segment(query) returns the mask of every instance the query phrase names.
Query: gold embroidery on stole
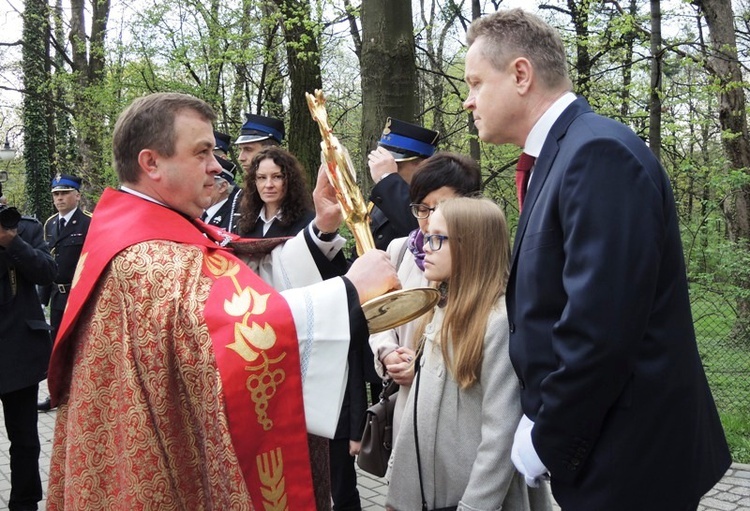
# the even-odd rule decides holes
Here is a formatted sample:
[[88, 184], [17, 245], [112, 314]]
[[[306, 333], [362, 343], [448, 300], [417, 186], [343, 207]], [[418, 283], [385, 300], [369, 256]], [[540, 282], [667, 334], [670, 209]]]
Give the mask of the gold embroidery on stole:
[[268, 358], [266, 351], [275, 345], [277, 338], [273, 327], [267, 323], [262, 326], [250, 320], [251, 316], [265, 314], [269, 294], [261, 294], [248, 286], [242, 288], [236, 277], [240, 270], [239, 262], [228, 260], [223, 254], [217, 252], [206, 257], [206, 266], [216, 278], [226, 277], [231, 278], [235, 288], [235, 292], [230, 299], [224, 300], [224, 312], [230, 316], [242, 318], [234, 324], [234, 341], [226, 346], [235, 352], [247, 362], [253, 362], [262, 357], [260, 365], [246, 366], [246, 370], [253, 373], [247, 379], [246, 386], [254, 403], [259, 422], [265, 431], [273, 428], [273, 422], [267, 415], [268, 402], [275, 395], [277, 387], [285, 380], [285, 372], [281, 369], [272, 369], [272, 366], [285, 358], [285, 353], [274, 359]]
[[283, 511], [288, 509], [285, 488], [285, 480], [283, 476], [284, 467], [282, 454], [280, 447], [273, 450], [256, 456], [256, 461], [260, 480], [262, 485], [261, 491], [265, 500], [264, 507], [266, 511]]

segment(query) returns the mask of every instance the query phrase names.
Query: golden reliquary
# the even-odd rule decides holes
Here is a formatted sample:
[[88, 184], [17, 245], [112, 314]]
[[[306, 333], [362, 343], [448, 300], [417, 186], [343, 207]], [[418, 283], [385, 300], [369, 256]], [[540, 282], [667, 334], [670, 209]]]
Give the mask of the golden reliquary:
[[[307, 102], [313, 119], [317, 122], [322, 136], [321, 149], [329, 180], [336, 191], [338, 201], [342, 208], [345, 221], [355, 240], [357, 253], [360, 255], [369, 250], [375, 249], [374, 239], [370, 230], [368, 208], [360, 189], [357, 185], [352, 163], [348, 152], [333, 134], [329, 125], [324, 96], [322, 90], [316, 90], [314, 95], [306, 93]], [[363, 304], [362, 308], [368, 323], [370, 334], [387, 330], [411, 321], [432, 309], [441, 297], [435, 288], [414, 288], [412, 289], [391, 291], [377, 298], [370, 300]]]

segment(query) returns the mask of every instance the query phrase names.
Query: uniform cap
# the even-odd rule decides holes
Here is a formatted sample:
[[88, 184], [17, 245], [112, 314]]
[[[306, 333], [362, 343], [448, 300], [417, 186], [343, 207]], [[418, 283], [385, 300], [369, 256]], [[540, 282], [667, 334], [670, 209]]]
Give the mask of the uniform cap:
[[231, 137], [227, 134], [218, 131], [214, 131], [215, 141], [215, 146], [214, 150], [218, 150], [223, 152], [225, 154], [229, 154], [230, 150]]
[[234, 174], [236, 168], [235, 164], [228, 160], [215, 155], [217, 161], [221, 166], [223, 170], [217, 175], [232, 185], [236, 184], [235, 183]]
[[234, 143], [237, 144], [255, 142], [272, 139], [279, 143], [282, 143], [285, 133], [284, 125], [283, 121], [275, 118], [252, 114], [246, 114], [246, 120], [241, 129], [240, 135]]
[[60, 191], [80, 191], [80, 187], [82, 183], [82, 179], [78, 177], [70, 175], [62, 174], [57, 174], [53, 179], [51, 183], [51, 192]]
[[439, 136], [438, 132], [424, 128], [420, 126], [389, 117], [387, 120], [378, 144], [391, 152], [397, 162], [410, 160], [419, 157], [429, 157], [435, 152]]

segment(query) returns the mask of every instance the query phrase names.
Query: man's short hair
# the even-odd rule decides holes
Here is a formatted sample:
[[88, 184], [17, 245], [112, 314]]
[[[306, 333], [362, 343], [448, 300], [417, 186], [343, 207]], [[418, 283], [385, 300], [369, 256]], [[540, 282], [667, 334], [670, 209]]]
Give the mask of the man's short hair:
[[481, 54], [491, 62], [496, 69], [503, 70], [513, 58], [524, 57], [530, 61], [542, 84], [549, 89], [557, 89], [564, 85], [569, 90], [573, 88], [568, 75], [568, 67], [564, 45], [558, 31], [537, 16], [522, 9], [501, 10], [477, 19], [471, 24], [467, 33], [467, 42], [469, 47], [481, 38], [484, 42]]
[[216, 119], [216, 115], [211, 107], [204, 101], [191, 95], [176, 93], [155, 93], [135, 99], [121, 114], [116, 123], [113, 136], [113, 148], [115, 168], [121, 183], [137, 183], [139, 179], [138, 155], [144, 149], [151, 149], [166, 157], [173, 156], [175, 148], [175, 116], [183, 110], [192, 110], [207, 121], [213, 123]]

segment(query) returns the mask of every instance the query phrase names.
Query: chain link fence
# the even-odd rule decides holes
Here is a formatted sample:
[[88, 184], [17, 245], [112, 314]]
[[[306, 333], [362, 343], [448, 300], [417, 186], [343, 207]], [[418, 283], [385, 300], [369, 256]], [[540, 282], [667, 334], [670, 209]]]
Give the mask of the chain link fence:
[[691, 299], [693, 316], [700, 355], [718, 408], [721, 413], [744, 415], [750, 414], [750, 328], [737, 319], [737, 308], [734, 293], [710, 288], [704, 284], [691, 282]]

